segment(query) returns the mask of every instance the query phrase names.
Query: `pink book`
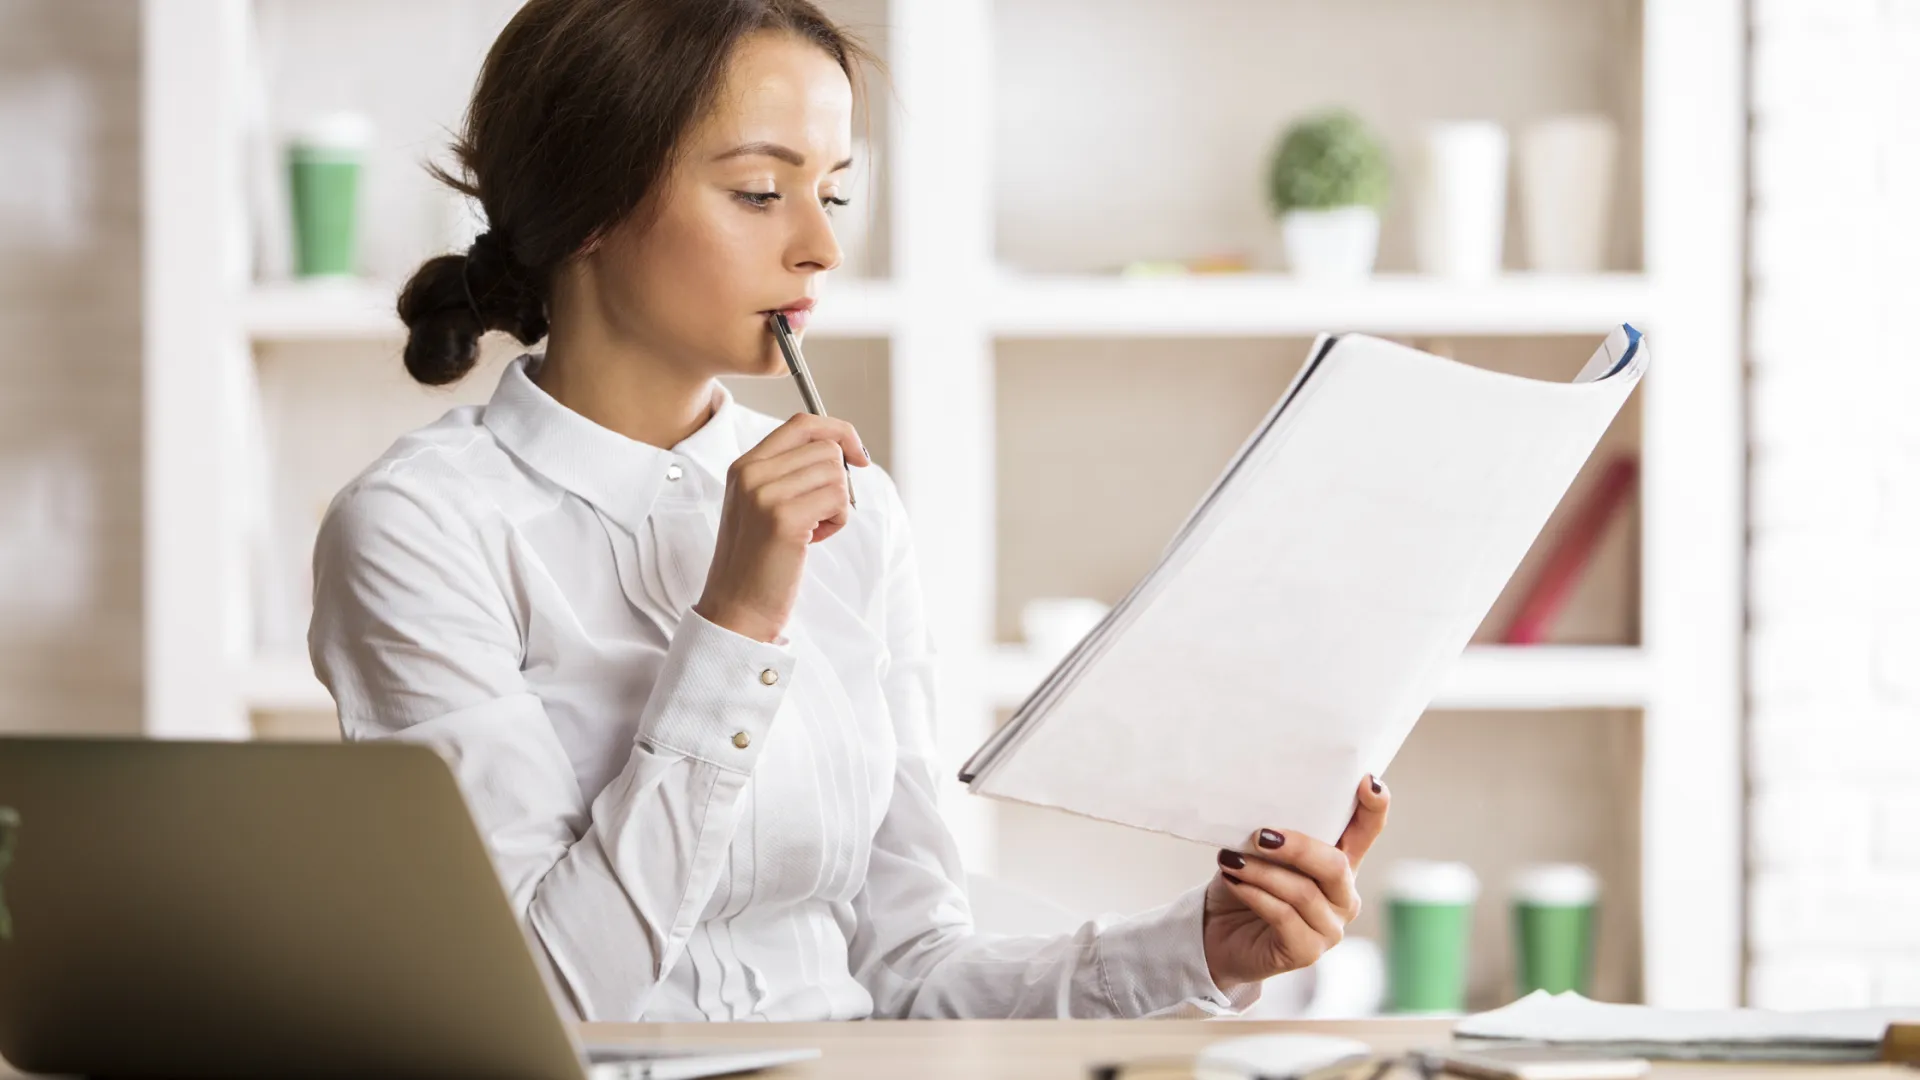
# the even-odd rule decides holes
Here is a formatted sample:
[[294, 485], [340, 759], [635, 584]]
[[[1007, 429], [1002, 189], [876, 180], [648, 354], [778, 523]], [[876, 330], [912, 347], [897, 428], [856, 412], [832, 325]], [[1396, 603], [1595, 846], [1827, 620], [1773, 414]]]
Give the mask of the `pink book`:
[[1566, 602], [1611, 519], [1621, 510], [1637, 479], [1637, 465], [1634, 459], [1623, 455], [1612, 460], [1577, 510], [1574, 518], [1558, 540], [1530, 589], [1525, 595], [1501, 641], [1507, 645], [1541, 644]]

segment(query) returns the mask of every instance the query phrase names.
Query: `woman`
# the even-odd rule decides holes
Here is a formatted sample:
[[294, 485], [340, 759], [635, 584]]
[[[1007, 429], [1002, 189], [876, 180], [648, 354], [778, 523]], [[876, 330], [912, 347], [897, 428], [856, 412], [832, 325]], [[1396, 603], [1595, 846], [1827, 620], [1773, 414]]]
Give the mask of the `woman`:
[[429, 385], [461, 378], [485, 329], [547, 346], [512, 362], [485, 408], [463, 408], [403, 438], [335, 499], [318, 537], [311, 655], [350, 739], [407, 738], [435, 746], [451, 763], [519, 918], [580, 1017], [599, 1020], [808, 1019], [880, 1016], [1126, 1016], [1243, 1010], [1268, 975], [1312, 963], [1359, 910], [1352, 871], [1383, 826], [1388, 798], [1379, 784], [1363, 783], [1354, 820], [1337, 848], [1293, 832], [1261, 830], [1207, 882], [1152, 913], [1096, 920], [1063, 937], [998, 938], [974, 933], [955, 846], [934, 807], [932, 657], [907, 519], [895, 488], [846, 422], [799, 414], [782, 423], [738, 405], [715, 376], [784, 374], [767, 313], [786, 309], [802, 329], [820, 277], [841, 262], [829, 217], [845, 177], [861, 48], [804, 0], [531, 0], [487, 56], [458, 149], [463, 177], [442, 177], [481, 200], [492, 228], [467, 253], [428, 261], [401, 294], [408, 371]]

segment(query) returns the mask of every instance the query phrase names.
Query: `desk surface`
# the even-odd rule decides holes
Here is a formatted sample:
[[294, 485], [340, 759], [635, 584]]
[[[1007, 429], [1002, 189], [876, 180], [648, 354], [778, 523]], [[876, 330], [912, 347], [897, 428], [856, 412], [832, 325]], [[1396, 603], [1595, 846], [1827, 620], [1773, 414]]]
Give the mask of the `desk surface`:
[[[747, 1046], [816, 1047], [824, 1053], [815, 1061], [759, 1074], [769, 1080], [898, 1080], [909, 1077], [927, 1080], [1086, 1080], [1089, 1065], [1166, 1055], [1188, 1054], [1221, 1039], [1275, 1032], [1325, 1033], [1357, 1038], [1384, 1053], [1447, 1043], [1449, 1022], [1429, 1020], [1391, 1020], [1328, 1022], [1034, 1020], [1030, 1021], [894, 1021], [776, 1024], [585, 1024], [584, 1035], [595, 1043], [632, 1039]], [[1914, 1078], [1920, 1074], [1892, 1065], [1858, 1065], [1819, 1067], [1655, 1063], [1654, 1077], [1757, 1075], [1779, 1080], [1834, 1076], [1862, 1080], [1882, 1076]]]

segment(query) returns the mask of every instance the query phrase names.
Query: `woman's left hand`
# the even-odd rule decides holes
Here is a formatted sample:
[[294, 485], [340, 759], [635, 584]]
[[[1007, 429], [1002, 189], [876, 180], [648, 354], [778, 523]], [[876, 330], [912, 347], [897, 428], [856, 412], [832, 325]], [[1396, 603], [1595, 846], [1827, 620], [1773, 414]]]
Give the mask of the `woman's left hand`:
[[1369, 778], [1361, 782], [1358, 807], [1338, 843], [1331, 846], [1294, 831], [1262, 829], [1240, 850], [1221, 850], [1218, 870], [1206, 893], [1203, 921], [1203, 943], [1210, 974], [1222, 991], [1312, 964], [1328, 949], [1342, 940], [1346, 925], [1358, 915], [1362, 904], [1355, 886], [1355, 870], [1385, 827], [1390, 797], [1384, 786]]

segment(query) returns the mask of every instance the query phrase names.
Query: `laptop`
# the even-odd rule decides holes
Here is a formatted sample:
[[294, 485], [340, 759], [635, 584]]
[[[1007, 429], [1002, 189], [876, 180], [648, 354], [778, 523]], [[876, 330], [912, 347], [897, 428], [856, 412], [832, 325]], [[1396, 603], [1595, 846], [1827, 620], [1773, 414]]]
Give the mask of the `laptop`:
[[818, 1057], [818, 1050], [703, 1047], [634, 1040], [588, 1052], [558, 1011], [445, 762], [430, 748], [404, 743], [227, 743], [0, 737], [0, 1055], [23, 1071], [116, 1076], [485, 1077], [494, 1080], [676, 1080], [748, 1071]]

